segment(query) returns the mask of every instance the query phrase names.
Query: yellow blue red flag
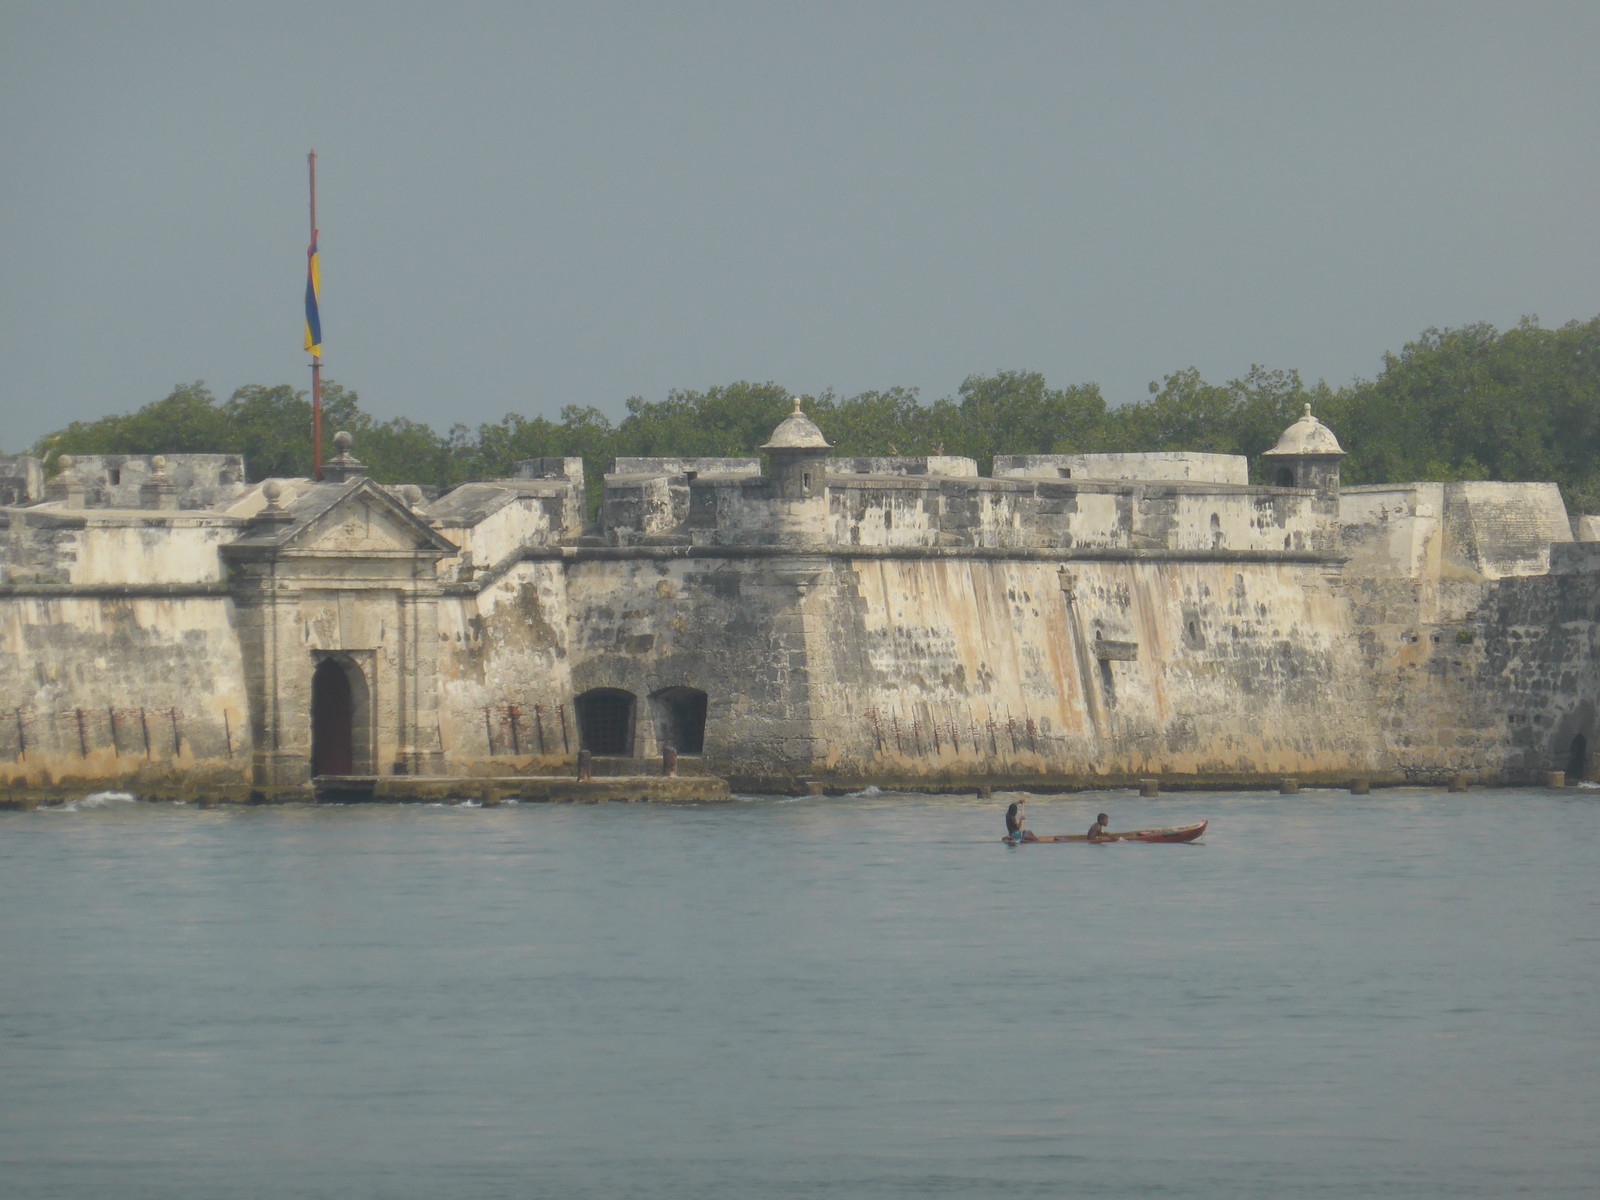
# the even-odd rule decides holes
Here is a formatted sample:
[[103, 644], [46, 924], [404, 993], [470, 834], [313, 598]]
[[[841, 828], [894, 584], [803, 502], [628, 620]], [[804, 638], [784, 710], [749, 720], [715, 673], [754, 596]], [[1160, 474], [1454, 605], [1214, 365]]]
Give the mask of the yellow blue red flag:
[[307, 252], [308, 262], [308, 271], [305, 295], [305, 331], [304, 346], [307, 352], [320, 360], [321, 350], [321, 333], [318, 300], [320, 282], [318, 261], [317, 236], [315, 231]]

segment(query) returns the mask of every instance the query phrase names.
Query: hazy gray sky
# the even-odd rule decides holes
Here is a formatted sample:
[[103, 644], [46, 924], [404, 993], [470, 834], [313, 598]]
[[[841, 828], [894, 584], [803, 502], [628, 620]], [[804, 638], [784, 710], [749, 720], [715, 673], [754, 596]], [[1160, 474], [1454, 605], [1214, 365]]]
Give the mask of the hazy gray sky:
[[446, 426], [590, 403], [617, 419], [627, 398], [748, 379], [777, 381], [797, 392], [916, 386], [926, 402], [954, 392], [966, 374], [1027, 367], [1058, 385], [1096, 381], [1112, 403], [1144, 397], [1146, 382], [1191, 365], [1219, 383], [1259, 363], [1340, 384], [1379, 373], [1382, 357], [1427, 328], [1538, 315], [1547, 326], [1600, 313], [1599, 3], [941, 3], [936, 0], [839, 3], [478, 3], [3, 0], [0, 4], [0, 240], [0, 446], [15, 451], [65, 422], [134, 409], [195, 378], [223, 396], [244, 383], [309, 385], [300, 336], [307, 226], [306, 151], [317, 150], [326, 376], [358, 390], [368, 411]]

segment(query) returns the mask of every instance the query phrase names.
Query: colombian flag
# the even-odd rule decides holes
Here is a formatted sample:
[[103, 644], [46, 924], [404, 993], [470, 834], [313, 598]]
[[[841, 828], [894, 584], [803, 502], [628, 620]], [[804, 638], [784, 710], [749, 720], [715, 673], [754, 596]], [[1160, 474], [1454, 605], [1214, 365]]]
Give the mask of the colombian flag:
[[321, 335], [318, 296], [320, 283], [318, 261], [317, 236], [314, 230], [312, 240], [307, 250], [308, 271], [305, 295], [305, 330], [304, 347], [308, 353], [320, 360], [321, 348]]

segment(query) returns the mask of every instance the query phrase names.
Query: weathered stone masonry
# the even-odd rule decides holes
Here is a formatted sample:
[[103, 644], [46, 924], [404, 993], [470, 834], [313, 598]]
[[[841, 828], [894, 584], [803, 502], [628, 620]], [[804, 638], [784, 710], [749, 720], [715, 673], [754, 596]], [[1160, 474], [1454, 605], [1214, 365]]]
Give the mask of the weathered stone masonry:
[[1587, 774], [1600, 711], [1600, 550], [1573, 537], [1598, 523], [1569, 519], [1552, 485], [1422, 484], [1340, 489], [1338, 441], [1307, 412], [1264, 458], [1271, 487], [1248, 486], [1244, 461], [1220, 455], [1002, 456], [987, 479], [965, 458], [839, 458], [797, 406], [756, 459], [622, 459], [609, 477], [598, 522], [585, 523], [580, 460], [530, 460], [513, 478], [469, 484], [430, 500], [417, 488], [373, 484], [344, 438], [323, 479], [244, 483], [243, 464], [224, 456], [66, 460], [49, 481], [30, 460], [9, 460], [0, 595], [0, 781], [12, 795], [52, 796], [95, 786], [236, 798], [309, 796], [313, 777], [484, 776], [569, 772], [580, 748], [623, 765], [675, 747], [686, 765], [758, 790], [859, 784], [1087, 786], [1158, 775], [1173, 783], [1266, 783], [1285, 775], [1332, 781], [1530, 780], [1552, 769]]

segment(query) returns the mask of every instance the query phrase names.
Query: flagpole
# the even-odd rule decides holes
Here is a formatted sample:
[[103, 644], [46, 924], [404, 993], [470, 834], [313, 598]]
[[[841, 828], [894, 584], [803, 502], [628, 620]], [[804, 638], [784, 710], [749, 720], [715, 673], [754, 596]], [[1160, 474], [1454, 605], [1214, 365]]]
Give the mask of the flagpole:
[[[312, 398], [313, 480], [321, 481], [322, 473], [321, 461], [322, 454], [321, 359], [320, 348], [312, 360]], [[308, 156], [310, 195], [310, 221], [311, 243], [315, 248], [317, 237], [315, 171], [316, 155], [313, 149]]]

